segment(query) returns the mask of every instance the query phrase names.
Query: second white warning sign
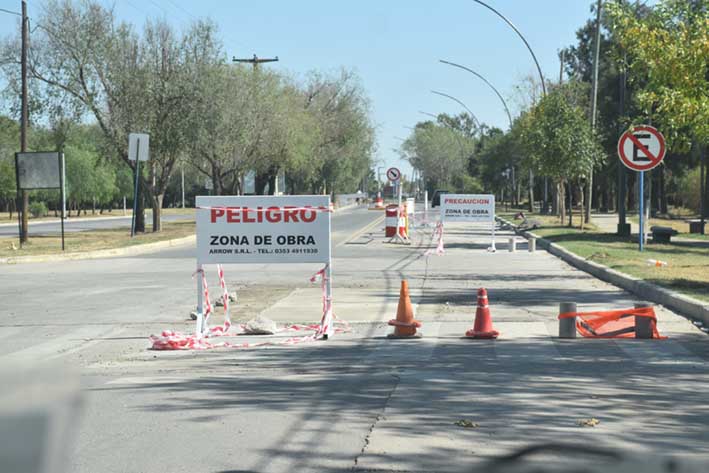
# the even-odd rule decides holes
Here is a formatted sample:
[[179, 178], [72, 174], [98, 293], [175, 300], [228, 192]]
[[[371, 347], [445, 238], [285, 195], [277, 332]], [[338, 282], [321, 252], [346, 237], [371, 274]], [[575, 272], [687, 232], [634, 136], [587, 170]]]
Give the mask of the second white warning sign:
[[495, 200], [494, 195], [472, 194], [445, 194], [441, 196], [441, 220], [445, 222], [494, 222], [495, 210]]
[[197, 216], [197, 263], [308, 263], [315, 262], [328, 263], [330, 259], [331, 213], [329, 207], [329, 196], [201, 196], [196, 198]]

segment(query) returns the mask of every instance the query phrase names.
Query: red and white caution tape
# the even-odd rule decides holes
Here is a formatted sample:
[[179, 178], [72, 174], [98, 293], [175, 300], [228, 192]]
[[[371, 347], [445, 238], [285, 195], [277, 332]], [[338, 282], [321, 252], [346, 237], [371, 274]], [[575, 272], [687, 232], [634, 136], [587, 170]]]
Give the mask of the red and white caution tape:
[[436, 255], [440, 256], [445, 253], [443, 236], [443, 222], [438, 222], [432, 235], [432, 240], [438, 236], [437, 246], [435, 250], [433, 249], [427, 250], [425, 253], [426, 256], [428, 256], [435, 253]]
[[231, 320], [229, 310], [229, 294], [224, 275], [223, 267], [220, 263], [217, 267], [217, 270], [222, 291], [222, 298], [224, 310], [225, 320], [224, 324], [223, 331], [224, 332], [228, 331], [231, 326]]
[[[228, 306], [228, 294], [223, 269], [219, 264], [218, 269], [221, 286], [223, 290], [225, 313], [225, 322], [224, 326], [215, 327], [209, 330], [201, 337], [168, 330], [163, 331], [159, 336], [153, 335], [149, 337], [152, 350], [202, 350], [218, 348], [228, 348], [239, 349], [275, 346], [292, 345], [314, 341], [323, 337], [337, 321], [342, 327], [334, 327], [334, 333], [348, 332], [351, 328], [347, 322], [339, 321], [332, 311], [332, 301], [327, 295], [327, 265], [310, 278], [311, 282], [321, 281], [323, 304], [323, 314], [320, 324], [301, 325], [294, 324], [277, 331], [276, 333], [292, 331], [313, 331], [313, 334], [299, 337], [293, 337], [280, 341], [269, 341], [254, 344], [250, 343], [234, 344], [229, 342], [213, 343], [208, 339], [216, 337], [231, 335], [240, 335], [245, 333], [245, 325], [240, 324], [230, 330], [232, 326], [229, 315]], [[207, 315], [213, 312], [209, 297], [208, 287], [204, 270], [197, 270], [202, 273], [205, 303], [205, 324]]]

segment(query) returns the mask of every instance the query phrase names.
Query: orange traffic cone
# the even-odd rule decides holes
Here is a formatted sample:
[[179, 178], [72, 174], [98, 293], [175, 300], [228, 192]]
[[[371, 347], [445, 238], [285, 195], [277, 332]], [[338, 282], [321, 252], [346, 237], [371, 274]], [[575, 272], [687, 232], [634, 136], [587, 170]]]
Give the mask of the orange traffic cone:
[[467, 338], [486, 339], [496, 339], [500, 333], [493, 329], [488, 301], [487, 292], [483, 287], [478, 290], [477, 307], [473, 329], [466, 331], [465, 335]]
[[421, 323], [413, 318], [413, 310], [410, 299], [407, 280], [402, 280], [396, 319], [389, 320], [389, 325], [394, 326], [395, 330], [393, 334], [388, 335], [389, 338], [418, 338], [422, 335], [416, 331], [417, 328], [421, 327]]

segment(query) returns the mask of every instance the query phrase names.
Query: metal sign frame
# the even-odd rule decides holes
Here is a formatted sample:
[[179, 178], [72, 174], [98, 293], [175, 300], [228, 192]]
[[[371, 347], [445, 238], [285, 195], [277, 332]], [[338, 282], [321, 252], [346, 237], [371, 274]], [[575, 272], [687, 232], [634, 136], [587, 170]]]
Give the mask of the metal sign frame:
[[[491, 252], [496, 252], [495, 233], [496, 228], [495, 211], [495, 198], [494, 194], [441, 194], [440, 211], [440, 220], [445, 226], [445, 222], [490, 223], [491, 241], [491, 245], [487, 250]], [[447, 211], [452, 205], [461, 205], [476, 206], [487, 209], [489, 216], [481, 217], [478, 218], [474, 207], [461, 210], [462, 214], [459, 218], [450, 217], [446, 217]], [[447, 203], [454, 200], [459, 202], [455, 202]]]
[[[638, 207], [639, 213], [639, 251], [643, 252], [645, 241], [645, 208], [644, 176], [645, 172], [653, 169], [659, 165], [664, 159], [666, 152], [665, 138], [657, 129], [649, 125], [639, 125], [623, 133], [619, 139], [617, 147], [618, 156], [623, 164], [632, 171], [638, 172], [639, 176], [638, 185], [639, 203]], [[650, 150], [650, 146], [642, 143], [636, 135], [639, 132], [645, 132], [643, 138], [649, 137], [658, 141], [652, 148], [659, 148], [656, 154]], [[629, 139], [633, 145], [633, 160], [626, 155], [625, 145]], [[645, 165], [640, 165], [635, 162], [638, 152], [642, 152], [645, 155], [643, 160], [649, 162]]]
[[[22, 214], [23, 210], [22, 201], [22, 191], [33, 190], [60, 189], [60, 202], [61, 208], [60, 212], [61, 232], [61, 243], [62, 251], [65, 251], [65, 225], [64, 225], [66, 210], [66, 192], [65, 185], [66, 181], [65, 170], [65, 157], [63, 152], [49, 151], [42, 152], [15, 152], [16, 195], [18, 222], [18, 231], [20, 248], [22, 248]], [[57, 185], [29, 186], [23, 186], [21, 180], [21, 160], [25, 157], [30, 158], [31, 156], [56, 158], [58, 179]]]
[[128, 159], [135, 162], [134, 196], [133, 207], [133, 213], [131, 217], [131, 238], [135, 236], [136, 231], [139, 191], [140, 161], [149, 161], [149, 135], [144, 133], [130, 133], [128, 147]]
[[[332, 222], [329, 196], [315, 195], [298, 195], [294, 196], [196, 196], [195, 203], [197, 214], [196, 221], [197, 245], [196, 260], [198, 273], [202, 273], [204, 264], [296, 264], [325, 263], [324, 277], [325, 281], [325, 297], [330, 305], [332, 300]], [[264, 225], [281, 223], [269, 221], [270, 212], [292, 213], [304, 209], [308, 211], [327, 214], [327, 257], [322, 259], [305, 257], [297, 260], [271, 261], [271, 255], [260, 261], [251, 259], [242, 261], [231, 259], [221, 260], [217, 257], [204, 257], [200, 251], [200, 245], [205, 237], [209, 242], [212, 237], [205, 232], [206, 228], [201, 228], [208, 219], [207, 214], [213, 211], [219, 212], [220, 218], [225, 217], [229, 222], [264, 227]], [[200, 336], [208, 329], [204, 311], [204, 290], [202, 278], [197, 276], [197, 306], [196, 335]], [[321, 322], [327, 328], [325, 334], [328, 338], [334, 333], [332, 320], [325, 320], [325, 313]], [[262, 218], [254, 218], [253, 212], [263, 212]], [[301, 205], [308, 197], [310, 201], [305, 206]], [[268, 231], [261, 231], [261, 235], [266, 235]], [[268, 255], [280, 254], [272, 251]], [[242, 201], [234, 204], [233, 199]], [[283, 223], [289, 223], [285, 219]], [[254, 228], [253, 232], [259, 229]]]

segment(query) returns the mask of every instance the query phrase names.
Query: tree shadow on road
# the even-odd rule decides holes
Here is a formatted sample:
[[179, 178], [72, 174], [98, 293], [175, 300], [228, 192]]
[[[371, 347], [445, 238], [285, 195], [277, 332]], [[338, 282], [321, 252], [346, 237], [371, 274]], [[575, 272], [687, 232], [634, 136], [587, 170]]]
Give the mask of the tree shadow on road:
[[[227, 415], [236, 426], [243, 415], [283, 419], [261, 442], [261, 460], [248, 467], [255, 471], [266, 471], [276, 462], [288, 461], [293, 472], [308, 469], [331, 471], [376, 469], [390, 464], [403, 471], [467, 471], [490, 453], [503, 452], [531, 443], [569, 440], [633, 451], [651, 451], [661, 455], [678, 454], [709, 460], [709, 411], [706, 407], [706, 393], [709, 386], [709, 352], [705, 337], [689, 337], [670, 340], [557, 340], [550, 337], [479, 342], [442, 336], [435, 345], [422, 341], [400, 343], [369, 339], [325, 342], [290, 348], [203, 353], [180, 367], [187, 374], [180, 380], [100, 388], [113, 391], [128, 390], [131, 396], [145, 395], [145, 402], [135, 408], [145, 413], [181, 413], [182, 423], [211, 421], [204, 413]], [[358, 443], [351, 440], [338, 451], [324, 451], [329, 442], [357, 431]], [[578, 420], [592, 418], [601, 420], [596, 428], [579, 427]], [[459, 419], [469, 419], [479, 427], [468, 429], [454, 425]], [[678, 342], [694, 346], [682, 355], [673, 350]], [[163, 358], [156, 365], [166, 369], [174, 362]], [[206, 366], [220, 369], [218, 374], [203, 372]]]

